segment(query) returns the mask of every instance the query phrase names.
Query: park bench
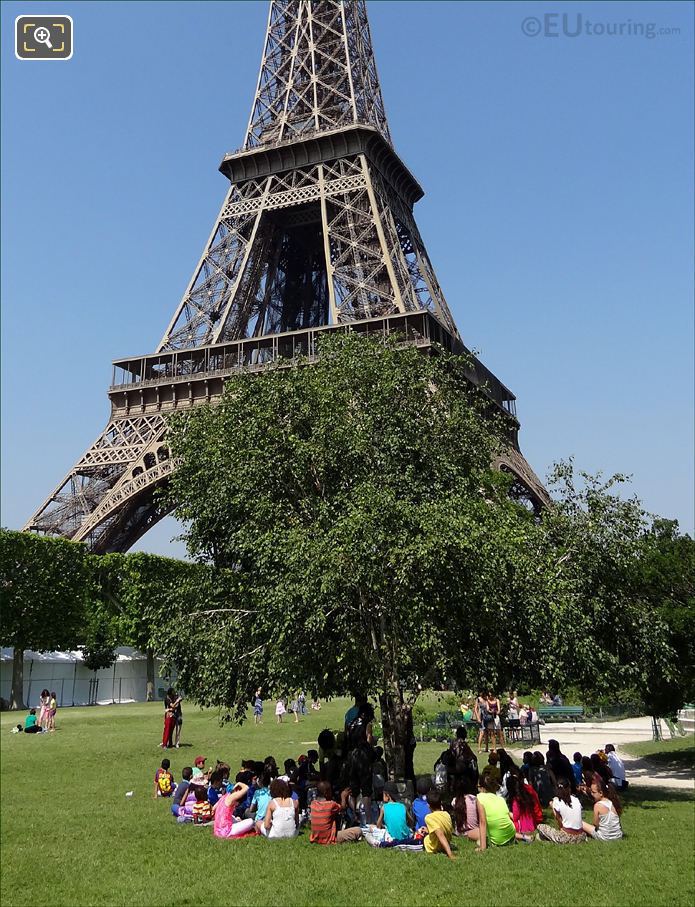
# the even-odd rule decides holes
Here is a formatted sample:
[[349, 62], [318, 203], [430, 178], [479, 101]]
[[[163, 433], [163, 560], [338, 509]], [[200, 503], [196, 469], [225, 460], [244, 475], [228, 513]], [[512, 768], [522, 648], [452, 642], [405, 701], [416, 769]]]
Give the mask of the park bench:
[[584, 718], [584, 710], [583, 706], [566, 706], [539, 706], [537, 711], [539, 718], [546, 721], [551, 720], [556, 720], [569, 719], [580, 720]]
[[423, 723], [420, 727], [420, 740], [429, 739], [433, 738], [442, 742], [451, 738], [455, 732], [456, 728], [462, 724], [466, 724], [468, 729], [469, 722], [464, 722], [460, 712], [441, 712], [435, 718]]

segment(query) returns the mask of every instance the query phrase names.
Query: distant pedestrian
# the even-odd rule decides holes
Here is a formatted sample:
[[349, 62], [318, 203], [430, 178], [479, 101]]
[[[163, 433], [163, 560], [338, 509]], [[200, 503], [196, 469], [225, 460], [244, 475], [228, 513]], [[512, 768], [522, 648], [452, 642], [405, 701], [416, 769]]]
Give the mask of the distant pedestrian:
[[282, 716], [287, 712], [285, 705], [284, 700], [281, 698], [277, 700], [275, 710], [276, 720], [278, 724], [282, 724]]
[[175, 725], [175, 710], [176, 694], [174, 688], [170, 687], [165, 694], [164, 703], [164, 723], [162, 741], [160, 746], [166, 748], [172, 748], [172, 741]]
[[51, 691], [50, 696], [48, 713], [47, 722], [48, 730], [52, 732], [55, 731], [55, 719], [57, 711], [57, 695], [55, 691]]
[[183, 720], [182, 711], [182, 695], [176, 693], [176, 697], [173, 708], [174, 714], [174, 730], [173, 741], [175, 748], [179, 748], [180, 744], [180, 738]]
[[254, 700], [253, 709], [254, 723], [257, 725], [262, 723], [263, 705], [262, 693], [261, 688], [256, 690]]
[[43, 689], [40, 695], [39, 705], [40, 707], [38, 723], [41, 730], [48, 730], [47, 722], [50, 700], [50, 693], [47, 689]]

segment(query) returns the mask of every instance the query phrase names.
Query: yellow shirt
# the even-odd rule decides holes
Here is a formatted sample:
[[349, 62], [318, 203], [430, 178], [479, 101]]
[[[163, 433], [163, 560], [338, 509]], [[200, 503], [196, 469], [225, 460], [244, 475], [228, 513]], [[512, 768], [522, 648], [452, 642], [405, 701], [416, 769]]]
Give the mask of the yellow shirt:
[[437, 810], [431, 812], [425, 816], [425, 823], [429, 833], [424, 838], [424, 848], [427, 853], [431, 853], [444, 852], [441, 844], [435, 832], [435, 829], [442, 829], [448, 841], [451, 841], [453, 834], [453, 827], [451, 818], [448, 812], [444, 810]]

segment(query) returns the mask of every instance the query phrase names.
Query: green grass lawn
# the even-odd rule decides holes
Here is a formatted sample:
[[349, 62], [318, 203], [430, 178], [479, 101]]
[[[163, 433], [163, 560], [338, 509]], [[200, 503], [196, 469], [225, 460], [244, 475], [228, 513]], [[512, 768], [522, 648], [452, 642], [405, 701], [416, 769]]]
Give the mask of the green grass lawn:
[[685, 768], [695, 769], [695, 735], [690, 734], [684, 737], [669, 740], [636, 742], [623, 747], [630, 755], [637, 756], [662, 767]]
[[[1, 718], [1, 901], [3, 905], [254, 905], [487, 905], [525, 905], [536, 902], [558, 905], [691, 905], [695, 897], [693, 878], [694, 802], [687, 793], [657, 789], [630, 790], [623, 825], [629, 837], [622, 842], [563, 848], [539, 843], [474, 854], [472, 842], [458, 842], [455, 864], [442, 857], [374, 850], [363, 844], [326, 848], [309, 845], [307, 833], [295, 841], [271, 842], [261, 839], [218, 841], [210, 829], [177, 825], [170, 815], [168, 801], [152, 798], [152, 778], [163, 754], [158, 747], [162, 724], [161, 703], [59, 710], [56, 733], [44, 735], [9, 734], [20, 716], [4, 713]], [[176, 778], [197, 754], [228, 760], [235, 771], [241, 758], [295, 757], [312, 745], [323, 726], [339, 727], [347, 702], [338, 700], [297, 724], [287, 722], [278, 727], [269, 713], [263, 726], [219, 726], [215, 713], [186, 708], [183, 739], [187, 747], [169, 752]], [[416, 770], [429, 771], [442, 745], [422, 743], [416, 751]]]

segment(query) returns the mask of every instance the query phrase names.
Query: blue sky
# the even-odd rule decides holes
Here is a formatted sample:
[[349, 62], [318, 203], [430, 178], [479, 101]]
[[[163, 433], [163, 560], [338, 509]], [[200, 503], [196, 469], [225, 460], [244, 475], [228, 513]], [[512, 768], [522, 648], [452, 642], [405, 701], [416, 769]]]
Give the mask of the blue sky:
[[[633, 474], [633, 489], [649, 509], [693, 529], [693, 363], [692, 208], [693, 10], [687, 3], [372, 3], [369, 12], [386, 108], [397, 150], [426, 190], [415, 216], [462, 336], [518, 397], [522, 450], [541, 477], [554, 460], [573, 455], [581, 468]], [[242, 144], [260, 59], [267, 3], [10, 3], [2, 4], [3, 303], [2, 358], [2, 525], [18, 529], [107, 423], [111, 359], [154, 350], [188, 282], [226, 191], [217, 167], [224, 153]], [[75, 54], [68, 62], [19, 62], [13, 55], [13, 18], [21, 13], [73, 15]], [[587, 20], [592, 24], [648, 24], [680, 31], [654, 37], [587, 34]], [[137, 548], [180, 556], [183, 547], [169, 543], [177, 524], [168, 519], [146, 535]], [[531, 17], [559, 36], [525, 36], [521, 25]], [[574, 31], [577, 12], [583, 16], [581, 36], [562, 35], [562, 13]]]

